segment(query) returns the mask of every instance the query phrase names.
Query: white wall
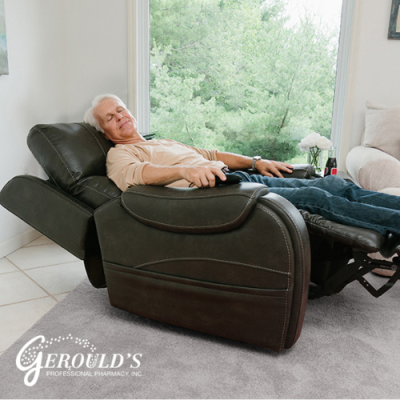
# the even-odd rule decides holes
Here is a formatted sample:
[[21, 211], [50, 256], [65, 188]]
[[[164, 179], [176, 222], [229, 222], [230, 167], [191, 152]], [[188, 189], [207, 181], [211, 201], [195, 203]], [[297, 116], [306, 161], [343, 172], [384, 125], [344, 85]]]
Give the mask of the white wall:
[[356, 8], [350, 62], [349, 78], [346, 97], [344, 128], [342, 138], [340, 167], [344, 168], [345, 157], [350, 149], [360, 144], [362, 134], [364, 130], [365, 116], [365, 104], [367, 100], [377, 103], [400, 107], [400, 40], [387, 40], [392, 0], [356, 0]]
[[[38, 176], [45, 176], [28, 149], [26, 143], [27, 134], [32, 126], [39, 123], [67, 122], [82, 121], [83, 112], [90, 106], [91, 100], [95, 95], [106, 92], [113, 92], [127, 102], [126, 0], [5, 0], [6, 23], [9, 65], [9, 75], [0, 76], [0, 133], [1, 137], [0, 160], [0, 189], [12, 177], [25, 172]], [[28, 226], [0, 206], [0, 257], [2, 250], [2, 245], [30, 230]]]

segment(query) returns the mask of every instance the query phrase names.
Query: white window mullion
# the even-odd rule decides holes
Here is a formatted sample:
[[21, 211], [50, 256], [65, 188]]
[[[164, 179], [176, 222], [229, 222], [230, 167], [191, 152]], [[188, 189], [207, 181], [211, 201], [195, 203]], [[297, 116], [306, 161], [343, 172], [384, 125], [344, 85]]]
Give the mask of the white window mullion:
[[340, 31], [340, 36], [338, 49], [336, 78], [331, 132], [331, 140], [333, 143], [337, 150], [337, 158], [340, 158], [341, 140], [343, 131], [346, 93], [349, 64], [351, 41], [354, 10], [354, 6], [355, 0], [343, 0], [342, 11], [342, 17]]
[[128, 60], [128, 107], [137, 120], [139, 132], [143, 134], [150, 134], [150, 73], [149, 69], [150, 61], [150, 15], [149, 0], [127, 0], [127, 6]]

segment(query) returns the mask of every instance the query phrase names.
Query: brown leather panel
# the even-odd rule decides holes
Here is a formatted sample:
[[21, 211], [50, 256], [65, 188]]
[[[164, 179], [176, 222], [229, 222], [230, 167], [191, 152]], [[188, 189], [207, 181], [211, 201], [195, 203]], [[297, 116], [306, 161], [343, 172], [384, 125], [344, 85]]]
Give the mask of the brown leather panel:
[[[201, 286], [187, 284], [188, 280], [176, 281], [165, 280], [163, 275], [159, 275], [156, 279], [153, 272], [149, 277], [143, 275], [145, 271], [130, 270], [129, 272], [121, 272], [111, 268], [109, 263], [105, 263], [105, 269], [110, 299], [112, 305], [145, 317], [211, 334], [245, 342], [279, 351], [283, 350], [286, 337], [287, 319], [290, 314], [290, 303], [287, 297], [288, 291], [266, 291], [265, 295], [252, 295], [238, 291], [222, 290], [221, 286], [203, 282]], [[259, 293], [264, 291], [257, 289]]]
[[134, 268], [143, 265], [171, 259], [214, 259], [228, 262], [252, 265], [274, 271], [292, 274], [294, 266], [294, 258], [291, 238], [286, 227], [275, 213], [271, 211], [265, 212], [256, 208], [244, 224], [240, 228], [225, 233], [203, 234], [187, 234], [162, 231], [143, 224], [128, 215], [116, 200], [105, 205], [95, 212], [96, 225], [98, 229], [103, 260]]
[[288, 281], [288, 274], [286, 273], [271, 271], [260, 267], [248, 265], [238, 264], [211, 259], [202, 259], [198, 260], [184, 259], [169, 260], [162, 261], [139, 267], [143, 270], [169, 275], [214, 283], [258, 288], [273, 289], [287, 289]]
[[289, 324], [285, 348], [289, 348], [294, 345], [300, 336], [307, 306], [311, 269], [311, 255], [309, 237], [306, 225], [301, 215], [295, 207], [287, 200], [276, 194], [271, 193], [261, 198], [258, 207], [268, 207], [268, 209], [277, 213], [282, 222], [287, 228], [292, 241], [294, 260], [294, 266], [291, 272], [293, 275], [293, 287], [292, 312]]
[[122, 191], [109, 179], [105, 176], [92, 176], [87, 178], [82, 179], [76, 184], [72, 190], [71, 194], [85, 204], [95, 209], [101, 206], [111, 200], [120, 196]]
[[44, 169], [52, 182], [64, 190], [70, 193], [76, 183], [81, 179], [91, 176], [106, 176], [106, 156], [108, 151], [112, 144], [104, 138], [102, 134], [88, 124], [82, 123], [60, 123], [56, 124], [44, 124], [36, 125], [31, 129], [27, 139], [28, 146], [37, 160]]
[[[280, 196], [270, 193], [259, 198], [258, 203], [241, 227], [224, 233], [202, 234], [168, 232], [146, 225], [128, 215], [118, 200], [112, 201], [94, 212], [104, 261], [107, 266], [107, 284], [113, 286], [110, 290], [111, 304], [150, 318], [272, 348], [278, 349], [291, 347], [297, 340], [301, 331], [306, 307], [310, 272], [310, 249], [306, 224], [294, 206]], [[212, 270], [215, 266], [215, 259], [218, 265], [251, 265], [243, 270], [220, 267], [221, 276], [213, 275]], [[260, 278], [259, 271], [273, 277], [270, 282], [260, 280], [267, 289], [256, 288], [251, 285]], [[287, 287], [284, 306], [281, 301], [276, 287]], [[198, 325], [197, 320], [208, 319], [212, 321], [210, 330]], [[134, 304], [137, 291], [150, 304]], [[179, 299], [183, 304], [174, 306], [179, 312], [171, 312], [171, 299]], [[244, 327], [237, 328], [239, 317], [252, 327], [249, 331]], [[272, 294], [273, 301], [256, 293], [264, 292], [270, 294], [276, 292], [278, 297]], [[221, 305], [229, 311], [227, 315], [215, 314]], [[191, 319], [191, 302], [199, 317]], [[286, 286], [280, 286], [282, 276], [288, 277]], [[155, 314], [150, 308], [154, 300], [158, 308]], [[277, 336], [278, 330], [284, 338], [283, 346]], [[142, 268], [153, 268], [156, 264], [155, 272], [146, 271]], [[200, 267], [207, 261], [211, 263], [209, 267]], [[242, 339], [232, 332], [240, 331]], [[266, 331], [270, 339], [263, 338]], [[261, 329], [258, 333], [254, 331], [254, 327]], [[242, 310], [237, 316], [235, 309]], [[220, 283], [211, 283], [212, 278]], [[213, 295], [208, 295], [211, 286]], [[234, 305], [231, 311], [230, 300]], [[147, 289], [141, 287], [145, 282]], [[187, 260], [196, 260], [188, 264]], [[217, 322], [218, 317], [224, 320]], [[139, 277], [132, 278], [132, 274]]]
[[225, 232], [236, 228], [243, 224], [255, 206], [259, 197], [269, 192], [268, 188], [264, 185], [252, 183], [248, 183], [209, 188], [205, 190], [182, 188], [171, 188], [151, 186], [138, 186], [130, 188], [121, 195], [121, 202], [126, 211], [136, 219], [144, 224], [163, 230], [182, 233], [204, 233]]
[[108, 269], [118, 272], [129, 274], [134, 273], [132, 274], [161, 280], [171, 282], [183, 283], [189, 286], [203, 287], [208, 288], [211, 284], [215, 290], [221, 290], [229, 292], [242, 293], [260, 296], [267, 296], [271, 294], [287, 291], [287, 289], [276, 289], [258, 288], [230, 285], [196, 280], [188, 278], [184, 278], [150, 271], [146, 271], [139, 269], [132, 269], [128, 267], [120, 266], [109, 262], [107, 263]]
[[27, 223], [77, 257], [83, 259], [92, 255], [98, 247], [93, 214], [93, 210], [88, 207], [50, 183], [39, 178], [27, 175], [21, 175], [13, 178], [5, 185], [0, 194], [0, 204]]

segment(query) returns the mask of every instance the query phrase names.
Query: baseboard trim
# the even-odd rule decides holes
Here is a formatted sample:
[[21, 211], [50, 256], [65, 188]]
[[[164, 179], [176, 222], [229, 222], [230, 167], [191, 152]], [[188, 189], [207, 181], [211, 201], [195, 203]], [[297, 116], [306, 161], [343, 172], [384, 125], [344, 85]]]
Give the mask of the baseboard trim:
[[0, 244], [0, 258], [2, 258], [24, 246], [34, 240], [43, 235], [34, 229], [30, 229]]

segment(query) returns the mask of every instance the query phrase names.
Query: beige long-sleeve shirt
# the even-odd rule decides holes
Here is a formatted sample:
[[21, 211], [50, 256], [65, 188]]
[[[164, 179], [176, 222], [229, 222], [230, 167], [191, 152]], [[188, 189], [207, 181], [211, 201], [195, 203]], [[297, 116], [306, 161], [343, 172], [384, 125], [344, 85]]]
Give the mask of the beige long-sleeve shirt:
[[[217, 150], [211, 150], [199, 149], [168, 139], [155, 139], [135, 144], [118, 144], [109, 150], [107, 157], [107, 175], [120, 189], [124, 191], [130, 186], [145, 185], [142, 177], [142, 173], [145, 166], [149, 164], [161, 166], [201, 166], [216, 167], [221, 169], [227, 166], [221, 161], [218, 161], [217, 154]], [[183, 179], [172, 183], [166, 186], [183, 187], [188, 187], [191, 183]]]

